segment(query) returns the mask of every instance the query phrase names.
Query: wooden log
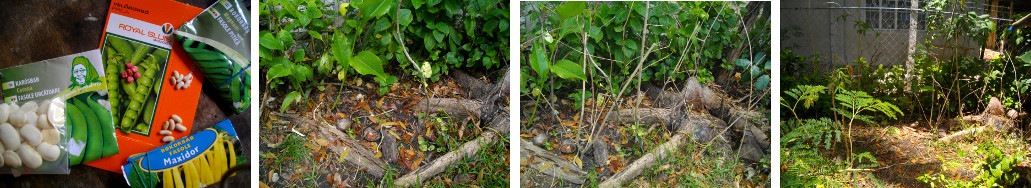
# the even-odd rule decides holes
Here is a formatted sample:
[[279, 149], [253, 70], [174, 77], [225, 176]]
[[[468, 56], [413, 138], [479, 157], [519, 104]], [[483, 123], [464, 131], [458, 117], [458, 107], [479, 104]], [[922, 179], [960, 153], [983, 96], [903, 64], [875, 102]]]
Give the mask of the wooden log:
[[[580, 170], [580, 168], [565, 159], [553, 154], [545, 149], [539, 147], [528, 141], [521, 139], [521, 151], [520, 156], [522, 161], [527, 161], [528, 164], [522, 164], [542, 173], [570, 183], [580, 185], [584, 184], [586, 180], [587, 172]], [[531, 157], [533, 161], [528, 161]]]
[[485, 103], [477, 100], [447, 98], [428, 98], [419, 101], [413, 108], [418, 110], [422, 110], [427, 113], [435, 113], [442, 111], [449, 115], [462, 118], [469, 117], [479, 118], [481, 116]]
[[950, 142], [960, 140], [974, 134], [985, 131], [987, 128], [987, 126], [979, 126], [981, 127], [977, 127], [957, 132], [948, 136], [939, 139], [939, 142]]
[[636, 160], [621, 171], [615, 174], [598, 186], [605, 188], [610, 187], [622, 187], [623, 184], [637, 177], [645, 169], [654, 165], [659, 160], [667, 158], [672, 153], [676, 151], [687, 139], [687, 135], [683, 133], [676, 133], [669, 141], [655, 148], [645, 155]]
[[604, 182], [599, 185], [599, 187], [620, 187], [626, 182], [637, 177], [643, 170], [656, 164], [656, 162], [667, 158], [691, 138], [692, 142], [704, 143], [713, 140], [720, 141], [713, 144], [721, 145], [727, 140], [716, 132], [727, 126], [723, 121], [710, 115], [691, 112], [689, 111], [679, 111], [673, 117], [673, 126], [678, 128], [676, 132], [670, 140], [653, 149], [643, 156], [639, 158], [622, 170], [612, 176]]
[[502, 135], [507, 134], [508, 128], [498, 128], [507, 126], [510, 123], [506, 112], [492, 119], [490, 126], [496, 129], [493, 131], [486, 131], [480, 134], [478, 138], [463, 144], [459, 149], [449, 152], [427, 164], [395, 180], [395, 186], [405, 187], [414, 185], [431, 178], [447, 169], [447, 167], [460, 160], [466, 158], [471, 158], [482, 149], [480, 146], [494, 144]]
[[382, 177], [385, 172], [384, 168], [387, 164], [379, 159], [374, 157], [376, 153], [365, 148], [360, 141], [353, 139], [327, 122], [318, 118], [319, 122], [313, 121], [312, 119], [299, 117], [294, 115], [272, 112], [271, 115], [286, 119], [294, 123], [300, 123], [312, 127], [316, 127], [317, 131], [320, 137], [332, 143], [339, 141], [340, 145], [331, 145], [326, 147], [335, 153], [340, 153], [349, 152], [345, 160], [357, 166], [372, 175], [378, 178]]
[[671, 110], [664, 108], [637, 108], [633, 109], [626, 109], [610, 112], [607, 115], [607, 119], [617, 123], [624, 124], [631, 124], [635, 123], [646, 124], [668, 124], [671, 113]]

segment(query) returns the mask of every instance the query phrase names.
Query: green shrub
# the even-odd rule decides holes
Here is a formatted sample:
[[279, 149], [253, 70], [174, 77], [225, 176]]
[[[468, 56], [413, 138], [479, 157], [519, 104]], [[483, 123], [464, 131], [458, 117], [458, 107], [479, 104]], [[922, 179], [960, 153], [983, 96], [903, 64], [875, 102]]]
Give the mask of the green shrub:
[[294, 1], [282, 0], [260, 1], [260, 57], [263, 69], [268, 70], [266, 82], [271, 90], [288, 83], [295, 89], [305, 88], [305, 84], [325, 81], [328, 77], [342, 81], [353, 76], [371, 76], [379, 85], [381, 94], [389, 92], [389, 86], [399, 79], [389, 73], [397, 71], [420, 78], [424, 78], [421, 64], [428, 64], [429, 80], [435, 81], [452, 70], [459, 68], [483, 70], [502, 69], [508, 56], [508, 3], [497, 0], [469, 1], [414, 0], [410, 1], [384, 0], [357, 0], [349, 3], [327, 2], [320, 0]]

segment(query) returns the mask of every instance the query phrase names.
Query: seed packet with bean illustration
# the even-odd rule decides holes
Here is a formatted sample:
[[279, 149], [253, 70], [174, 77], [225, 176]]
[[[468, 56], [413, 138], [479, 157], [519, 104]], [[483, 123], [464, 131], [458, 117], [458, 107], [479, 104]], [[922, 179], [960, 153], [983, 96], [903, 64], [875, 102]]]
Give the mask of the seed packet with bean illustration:
[[234, 167], [245, 162], [238, 154], [242, 154], [242, 146], [234, 129], [229, 120], [225, 120], [211, 127], [175, 141], [148, 152], [133, 155], [129, 158], [130, 163], [121, 167], [123, 171], [123, 176], [131, 187], [202, 187], [220, 182], [225, 174], [235, 174]]
[[[189, 134], [202, 88], [200, 83], [188, 88], [174, 88], [172, 79], [175, 72], [187, 75], [195, 70], [186, 65], [193, 63], [180, 47], [174, 44], [172, 32], [175, 28], [200, 13], [202, 9], [171, 0], [140, 1], [122, 0], [113, 0], [110, 6], [104, 33], [100, 46], [105, 63], [104, 69], [110, 73], [103, 78], [112, 84], [107, 85], [110, 104], [121, 153], [85, 164], [114, 172], [121, 172], [120, 167], [125, 164], [129, 155], [150, 150], [166, 143], [161, 140], [167, 136], [181, 137]], [[181, 119], [184, 130], [166, 129], [164, 125], [174, 115]], [[203, 80], [198, 74], [192, 74], [198, 76], [188, 80], [199, 82]]]
[[235, 112], [240, 113], [250, 105], [250, 85], [250, 35], [249, 12], [243, 4], [236, 0], [220, 0], [190, 21], [183, 24], [175, 33], [176, 40], [191, 57], [204, 74], [207, 81], [215, 87], [222, 102], [231, 106]]
[[0, 171], [16, 174], [69, 174], [69, 167], [119, 153], [108, 100], [107, 83], [100, 50], [93, 50], [0, 70], [0, 83], [2, 87], [4, 103], [0, 105], [0, 135], [2, 159]]

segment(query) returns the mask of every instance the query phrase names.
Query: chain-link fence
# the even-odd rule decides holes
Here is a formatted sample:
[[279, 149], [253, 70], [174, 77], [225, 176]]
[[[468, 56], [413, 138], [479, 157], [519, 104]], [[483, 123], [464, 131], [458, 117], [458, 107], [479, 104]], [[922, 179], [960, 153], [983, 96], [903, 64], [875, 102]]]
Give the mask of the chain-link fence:
[[[925, 53], [935, 57], [947, 57], [952, 55], [991, 58], [1007, 52], [1022, 52], [1031, 49], [1031, 43], [1019, 44], [1007, 44], [1001, 33], [1013, 23], [1013, 11], [1009, 5], [987, 4], [983, 1], [967, 0], [961, 10], [931, 12], [922, 10], [928, 5], [927, 0], [866, 0], [864, 1], [791, 1], [782, 3], [782, 48], [793, 51], [797, 55], [817, 57], [822, 69], [838, 67], [862, 58], [872, 64], [895, 65], [912, 65], [914, 55]], [[933, 16], [963, 16], [969, 12], [973, 12], [978, 15], [988, 15], [988, 19], [995, 23], [995, 32], [988, 33], [986, 42], [982, 43], [967, 35], [962, 35], [956, 40], [928, 40], [931, 35], [929, 29], [938, 27], [928, 20]]]

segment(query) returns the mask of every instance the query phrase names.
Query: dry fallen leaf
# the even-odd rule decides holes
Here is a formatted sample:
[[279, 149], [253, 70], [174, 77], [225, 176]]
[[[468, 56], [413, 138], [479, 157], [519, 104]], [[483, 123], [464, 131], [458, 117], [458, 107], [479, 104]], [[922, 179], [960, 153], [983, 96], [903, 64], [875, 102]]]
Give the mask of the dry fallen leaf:
[[305, 142], [307, 143], [304, 143], [304, 147], [305, 146], [308, 148], [312, 150], [316, 150], [320, 147], [316, 145], [309, 142]]
[[386, 131], [393, 136], [398, 140], [402, 139], [401, 138], [398, 134], [391, 130]]
[[413, 161], [412, 160], [412, 165], [413, 169], [418, 169], [421, 164], [421, 162], [425, 159], [422, 157], [420, 157], [418, 158]]
[[581, 163], [583, 163], [581, 159], [579, 157], [573, 156], [572, 158], [571, 156], [571, 161], [579, 167], [579, 168], [583, 168], [583, 164]]
[[345, 161], [347, 156], [350, 152], [350, 150], [346, 148], [345, 148], [343, 152], [342, 151], [339, 158], [339, 162], [343, 162]]
[[540, 170], [541, 171], [543, 172], [552, 167], [554, 165], [550, 162], [543, 162], [545, 163], [541, 165]]
[[316, 139], [316, 143], [317, 143], [322, 146], [326, 146], [328, 145], [328, 141], [327, 141], [323, 139]]

